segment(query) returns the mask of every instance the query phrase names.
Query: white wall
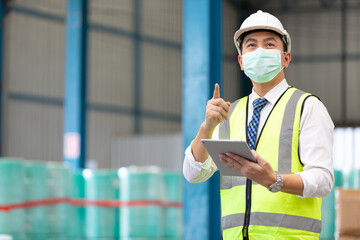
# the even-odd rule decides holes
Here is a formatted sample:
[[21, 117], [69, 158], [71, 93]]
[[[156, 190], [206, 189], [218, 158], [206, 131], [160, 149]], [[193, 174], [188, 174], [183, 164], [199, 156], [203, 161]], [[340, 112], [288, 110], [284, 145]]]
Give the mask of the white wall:
[[[89, 72], [88, 101], [92, 104], [103, 104], [124, 110], [117, 112], [100, 112], [90, 107], [88, 114], [88, 143], [87, 158], [99, 161], [99, 166], [110, 167], [111, 157], [110, 146], [111, 141], [119, 136], [134, 134], [135, 117], [133, 113], [136, 99], [134, 89], [139, 88], [138, 100], [140, 109], [145, 112], [140, 120], [141, 133], [181, 132], [181, 94], [182, 74], [181, 69], [182, 57], [181, 53], [182, 31], [182, 1], [165, 0], [139, 1], [143, 4], [135, 9], [135, 1], [110, 1], [92, 0], [90, 5], [91, 9], [89, 17], [91, 24], [110, 27], [114, 31], [102, 31], [97, 28], [90, 27], [89, 34]], [[177, 121], [153, 117], [153, 113], [160, 115], [178, 116]], [[139, 38], [134, 38], [137, 13], [139, 17]], [[158, 44], [160, 41], [170, 42], [170, 46]], [[135, 81], [137, 72], [140, 76], [139, 86]], [[135, 55], [139, 54], [138, 60]]]
[[182, 167], [182, 154], [183, 150], [182, 137], [182, 133], [172, 133], [170, 134], [150, 134], [126, 136], [119, 137], [112, 142], [112, 156], [111, 167], [114, 168], [125, 167], [133, 165], [146, 166], [154, 165], [162, 168], [181, 171]]
[[[31, 0], [27, 1], [14, 1], [10, 6], [16, 5], [19, 10], [15, 11], [9, 11], [5, 18], [4, 27], [4, 96], [3, 129], [4, 133], [3, 146], [4, 154], [28, 159], [62, 161], [63, 110], [61, 105], [51, 103], [50, 99], [54, 99], [58, 102], [63, 99], [64, 60], [64, 24], [58, 21], [46, 21], [42, 18], [24, 14], [24, 9], [32, 9], [38, 12], [44, 12], [54, 14], [60, 18], [65, 16], [65, 0]], [[24, 97], [31, 100], [33, 101], [24, 100]]]

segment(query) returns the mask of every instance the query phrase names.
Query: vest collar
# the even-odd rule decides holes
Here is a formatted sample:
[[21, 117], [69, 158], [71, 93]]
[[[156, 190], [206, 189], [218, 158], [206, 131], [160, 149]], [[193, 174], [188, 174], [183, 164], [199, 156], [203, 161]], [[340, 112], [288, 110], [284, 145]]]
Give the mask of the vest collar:
[[[284, 92], [290, 87], [285, 78], [281, 81], [281, 82], [269, 91], [269, 92], [263, 97], [267, 99], [271, 106], [274, 106], [277, 101]], [[249, 106], [252, 106], [254, 100], [261, 97], [253, 90], [255, 89], [252, 89], [252, 93], [249, 96]]]
[[[280, 100], [282, 96], [286, 93], [289, 88], [291, 88], [291, 86], [288, 86], [278, 97], [274, 105], [266, 119], [264, 124], [259, 134], [255, 143], [254, 151], [255, 150], [256, 150], [258, 143], [260, 140], [263, 131], [266, 126], [267, 122], [273, 111], [276, 106], [276, 105]], [[249, 106], [250, 102], [250, 98], [247, 98], [246, 116], [245, 126], [246, 132], [246, 140], [247, 144], [249, 142], [248, 135], [248, 118], [248, 111], [250, 110]], [[252, 112], [252, 107], [251, 110]]]

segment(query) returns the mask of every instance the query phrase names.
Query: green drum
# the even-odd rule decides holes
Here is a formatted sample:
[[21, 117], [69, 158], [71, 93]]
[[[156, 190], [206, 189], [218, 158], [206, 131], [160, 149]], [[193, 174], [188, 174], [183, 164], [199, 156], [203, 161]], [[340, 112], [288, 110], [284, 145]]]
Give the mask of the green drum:
[[342, 171], [340, 170], [334, 170], [335, 183], [334, 188], [338, 187], [342, 187], [343, 185], [343, 180]]
[[[165, 209], [165, 239], [182, 239], [182, 228], [183, 224], [182, 222], [183, 216], [182, 218], [183, 211], [182, 207], [169, 205]], [[181, 173], [174, 171], [163, 171], [163, 175], [165, 186], [165, 194], [167, 202], [171, 204], [176, 203], [182, 203], [182, 181], [183, 179]]]
[[[69, 195], [69, 186], [70, 172], [69, 168], [62, 163], [52, 162], [48, 162], [46, 165], [46, 188], [47, 198], [57, 200], [67, 198]], [[70, 214], [71, 208], [67, 202], [64, 202], [46, 206], [46, 219], [47, 239], [55, 239], [59, 240], [67, 237], [69, 224], [71, 224], [69, 216]]]
[[[74, 240], [80, 240], [85, 239], [85, 216], [86, 206], [82, 205], [72, 204], [70, 207], [70, 215], [69, 219], [68, 235], [69, 239]], [[69, 196], [71, 200], [78, 201], [85, 201], [85, 180], [81, 170], [74, 172], [70, 172], [70, 179]]]
[[[46, 178], [46, 171], [45, 162], [39, 161], [24, 161], [25, 171], [25, 201], [33, 201], [42, 200], [46, 198], [46, 186], [45, 182]], [[38, 206], [25, 209], [25, 232], [28, 239], [46, 240], [46, 230], [44, 227], [46, 223], [46, 215], [45, 206]]]
[[[117, 206], [91, 205], [86, 207], [86, 236], [88, 240], [109, 239], [119, 239], [119, 209]], [[85, 195], [87, 201], [94, 203], [107, 204], [109, 200], [118, 201], [120, 188], [119, 185], [119, 180], [117, 175], [117, 171], [111, 170], [87, 170], [89, 169], [83, 171], [83, 175], [85, 179], [86, 190]]]
[[329, 195], [322, 199], [322, 206], [321, 210], [322, 218], [322, 227], [319, 239], [328, 240], [335, 239], [335, 187], [330, 193]]
[[344, 172], [343, 170], [342, 175], [342, 184], [342, 188], [347, 189], [360, 189], [360, 169], [358, 169], [352, 168], [351, 170]]
[[335, 170], [334, 169], [335, 183], [334, 187], [332, 190], [329, 195], [322, 199], [322, 207], [321, 211], [322, 215], [322, 229], [320, 234], [319, 239], [326, 240], [324, 239], [328, 240], [335, 239], [335, 191], [337, 187], [341, 187], [342, 185], [342, 175], [341, 171]]
[[349, 184], [349, 188], [352, 189], [360, 189], [360, 170], [358, 169], [354, 169], [352, 170], [351, 170], [348, 178]]
[[[160, 239], [164, 236], [165, 216], [165, 208], [161, 204], [165, 199], [164, 181], [160, 169], [156, 167], [131, 167], [127, 168], [120, 168], [118, 172], [120, 180], [121, 190], [121, 195], [120, 199], [125, 203], [134, 205], [125, 206], [120, 208], [120, 229], [121, 239], [137, 239], [139, 238]], [[148, 203], [153, 203], [149, 205]]]
[[[0, 204], [1, 206], [13, 204], [20, 203], [24, 202], [24, 165], [22, 159], [6, 158], [0, 158]], [[7, 212], [7, 211], [0, 210], [0, 235], [10, 235], [15, 240], [22, 240], [25, 238], [24, 227], [24, 222], [25, 216], [23, 207], [17, 209], [13, 209]]]

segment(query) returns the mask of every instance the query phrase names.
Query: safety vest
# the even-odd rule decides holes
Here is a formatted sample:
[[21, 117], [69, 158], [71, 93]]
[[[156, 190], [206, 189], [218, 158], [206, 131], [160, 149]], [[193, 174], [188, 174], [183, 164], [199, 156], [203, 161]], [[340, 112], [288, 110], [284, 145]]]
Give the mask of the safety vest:
[[[295, 195], [280, 192], [272, 193], [260, 184], [253, 182], [249, 234], [249, 240], [287, 239], [318, 239], [321, 229], [321, 198], [301, 198]], [[268, 117], [256, 143], [255, 149], [261, 156], [269, 162], [276, 173], [281, 174], [288, 174], [304, 171], [299, 155], [299, 133], [301, 113], [305, 99], [311, 95], [292, 87], [286, 90], [276, 103]], [[221, 198], [222, 218], [223, 240], [229, 240], [242, 239], [242, 232], [246, 202], [245, 193], [246, 177], [221, 176]], [[223, 122], [220, 126], [220, 139], [227, 135], [232, 140], [247, 140], [248, 97], [238, 100], [230, 116], [229, 121]]]

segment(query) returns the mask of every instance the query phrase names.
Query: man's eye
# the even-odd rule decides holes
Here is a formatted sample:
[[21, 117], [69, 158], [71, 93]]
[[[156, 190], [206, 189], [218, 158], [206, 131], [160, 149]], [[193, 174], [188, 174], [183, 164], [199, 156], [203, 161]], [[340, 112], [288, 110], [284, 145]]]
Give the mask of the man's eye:
[[272, 43], [269, 43], [268, 42], [267, 47], [273, 47], [276, 46]]
[[255, 44], [251, 43], [247, 45], [247, 48], [255, 47]]

